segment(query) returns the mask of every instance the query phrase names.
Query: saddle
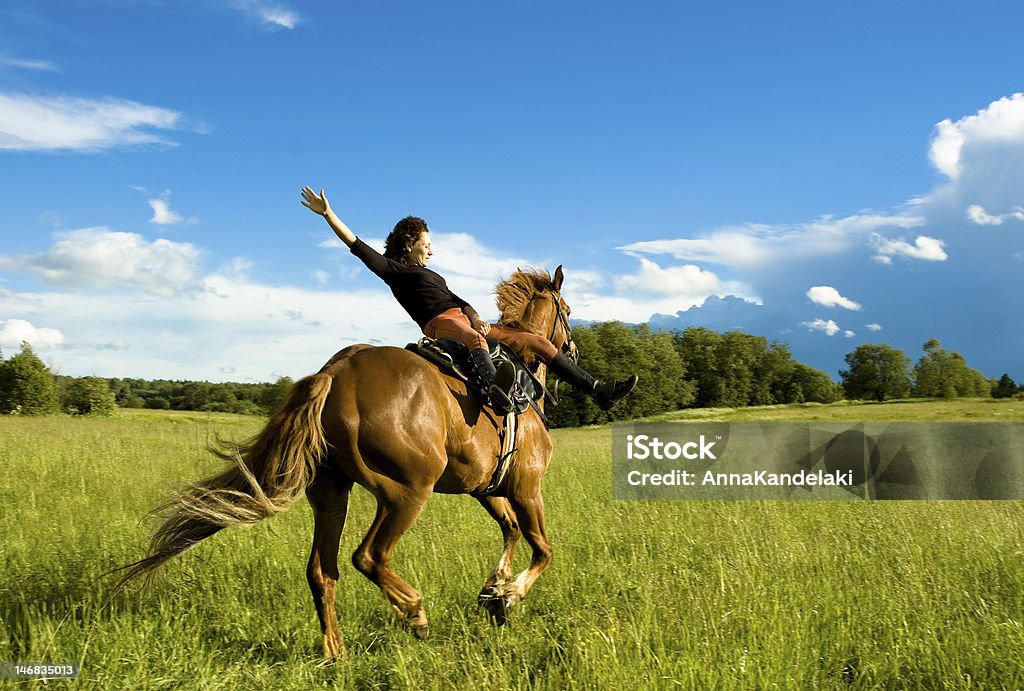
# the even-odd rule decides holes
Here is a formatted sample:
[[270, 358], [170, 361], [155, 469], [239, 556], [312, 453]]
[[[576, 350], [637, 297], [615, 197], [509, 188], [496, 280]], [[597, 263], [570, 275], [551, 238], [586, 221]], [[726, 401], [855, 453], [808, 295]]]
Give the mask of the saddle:
[[[473, 493], [477, 496], [500, 495], [510, 464], [510, 460], [516, 449], [515, 442], [518, 429], [518, 416], [532, 406], [546, 426], [550, 426], [548, 420], [536, 403], [546, 394], [545, 387], [526, 366], [515, 352], [502, 343], [488, 337], [487, 342], [492, 359], [496, 365], [503, 361], [511, 362], [516, 371], [516, 384], [512, 393], [513, 411], [500, 420], [499, 426], [500, 450], [497, 463], [488, 486], [482, 492]], [[462, 343], [453, 339], [432, 339], [424, 336], [416, 343], [409, 343], [406, 348], [434, 364], [444, 373], [469, 383], [470, 379], [466, 372], [468, 368], [468, 348]]]
[[[535, 403], [545, 395], [545, 387], [522, 361], [520, 357], [504, 343], [488, 338], [487, 342], [492, 360], [496, 366], [503, 361], [511, 362], [516, 371], [516, 385], [511, 395], [514, 406], [513, 414], [518, 415], [526, 411], [531, 406], [535, 408], [547, 425], [547, 421]], [[407, 344], [406, 349], [418, 354], [437, 366], [444, 373], [469, 383], [470, 379], [466, 372], [468, 368], [468, 348], [462, 343], [454, 339], [432, 339], [424, 336], [416, 343]]]

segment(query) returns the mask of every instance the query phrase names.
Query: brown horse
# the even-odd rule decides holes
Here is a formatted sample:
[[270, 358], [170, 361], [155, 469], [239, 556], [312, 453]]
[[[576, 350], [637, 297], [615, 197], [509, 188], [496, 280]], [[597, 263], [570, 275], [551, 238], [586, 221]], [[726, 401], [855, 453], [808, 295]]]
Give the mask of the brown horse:
[[[525, 597], [552, 557], [545, 531], [541, 481], [550, 461], [553, 443], [543, 421], [532, 408], [520, 417], [516, 445], [504, 483], [494, 495], [483, 496], [498, 461], [500, 421], [489, 408], [483, 408], [461, 380], [447, 376], [419, 356], [405, 349], [359, 344], [340, 350], [319, 372], [296, 383], [287, 401], [253, 440], [214, 453], [234, 463], [229, 469], [184, 491], [161, 508], [170, 511], [152, 539], [148, 556], [129, 566], [118, 587], [137, 575], [148, 574], [171, 558], [227, 526], [253, 523], [287, 509], [304, 491], [314, 512], [314, 536], [306, 574], [322, 629], [324, 654], [331, 659], [344, 649], [334, 606], [340, 540], [353, 483], [361, 484], [377, 498], [376, 517], [351, 559], [355, 567], [381, 589], [397, 613], [398, 620], [421, 639], [429, 627], [421, 595], [392, 569], [389, 562], [397, 542], [413, 524], [433, 492], [473, 494], [500, 526], [504, 540], [504, 552], [481, 592], [479, 600], [499, 625], [509, 609]], [[545, 271], [518, 271], [496, 288], [501, 323], [543, 336], [565, 353], [576, 353], [568, 326], [568, 307], [559, 295], [564, 275], [560, 266], [552, 279]], [[521, 533], [533, 550], [531, 565], [513, 578], [513, 553]], [[537, 361], [538, 377], [543, 381], [544, 365]]]

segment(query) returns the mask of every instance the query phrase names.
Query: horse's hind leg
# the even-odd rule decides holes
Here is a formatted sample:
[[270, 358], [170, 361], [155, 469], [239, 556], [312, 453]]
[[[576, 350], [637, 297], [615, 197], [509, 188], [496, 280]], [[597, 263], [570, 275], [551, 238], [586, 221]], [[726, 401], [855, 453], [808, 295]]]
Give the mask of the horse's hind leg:
[[388, 496], [379, 492], [377, 514], [366, 536], [352, 557], [354, 566], [382, 590], [396, 612], [399, 622], [406, 627], [418, 638], [425, 638], [428, 630], [428, 621], [424, 610], [422, 596], [390, 567], [390, 558], [397, 542], [416, 520], [431, 493], [430, 487], [421, 490], [405, 487]]
[[322, 468], [307, 491], [307, 498], [314, 512], [314, 533], [311, 552], [307, 568], [307, 577], [322, 630], [324, 656], [329, 659], [336, 657], [344, 648], [335, 610], [335, 598], [336, 584], [339, 577], [338, 558], [339, 545], [347, 514], [349, 498], [353, 482], [337, 476]]
[[486, 609], [496, 624], [501, 625], [505, 624], [507, 611], [501, 589], [512, 579], [513, 560], [516, 544], [521, 534], [517, 519], [507, 499], [500, 497], [477, 497], [478, 500], [499, 525], [502, 531], [504, 546], [503, 552], [496, 567], [485, 583], [478, 597], [478, 604]]

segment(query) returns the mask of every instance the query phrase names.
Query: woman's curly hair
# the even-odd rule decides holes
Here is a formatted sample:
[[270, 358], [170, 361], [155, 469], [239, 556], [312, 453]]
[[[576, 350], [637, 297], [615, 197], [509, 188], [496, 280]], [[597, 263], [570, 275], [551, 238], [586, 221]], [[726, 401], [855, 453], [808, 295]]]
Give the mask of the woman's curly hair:
[[407, 216], [397, 223], [385, 241], [384, 257], [400, 262], [404, 262], [410, 250], [419, 238], [423, 232], [429, 232], [426, 222], [420, 217]]

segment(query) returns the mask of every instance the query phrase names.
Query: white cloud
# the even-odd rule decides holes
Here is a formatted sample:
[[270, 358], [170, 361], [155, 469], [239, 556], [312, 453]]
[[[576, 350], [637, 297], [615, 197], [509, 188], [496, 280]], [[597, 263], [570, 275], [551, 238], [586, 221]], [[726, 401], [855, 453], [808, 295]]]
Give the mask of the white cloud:
[[59, 68], [52, 63], [42, 60], [25, 59], [4, 55], [0, 55], [0, 67], [11, 67], [36, 71], [49, 71], [60, 72]]
[[960, 178], [963, 171], [964, 149], [970, 143], [1000, 143], [1010, 142], [1021, 143], [1024, 139], [1024, 94], [1017, 93], [1000, 99], [974, 115], [963, 117], [955, 123], [946, 118], [935, 126], [935, 135], [931, 144], [930, 157], [933, 164], [938, 170], [954, 181]]
[[891, 264], [893, 256], [899, 256], [926, 261], [944, 261], [949, 257], [944, 250], [944, 241], [926, 236], [918, 236], [913, 245], [901, 239], [897, 240], [888, 239], [876, 234], [871, 238], [877, 253], [874, 259], [882, 264]]
[[97, 100], [64, 96], [38, 96], [0, 93], [0, 149], [29, 151], [66, 150], [93, 152], [124, 146], [153, 145], [174, 145], [157, 132], [178, 129], [182, 126], [182, 117], [178, 112], [125, 100], [109, 98]]
[[21, 319], [10, 319], [0, 322], [0, 346], [5, 347], [19, 346], [22, 342], [27, 342], [34, 347], [49, 348], [59, 346], [64, 340], [64, 336], [59, 330], [45, 327], [36, 327], [28, 321]]
[[702, 299], [711, 294], [742, 292], [746, 289], [738, 284], [725, 282], [713, 272], [704, 270], [693, 264], [663, 267], [648, 259], [640, 258], [641, 267], [636, 274], [620, 276], [615, 279], [615, 287], [622, 293], [641, 293], [671, 296], [701, 296]]
[[869, 330], [875, 332], [881, 331], [883, 327], [879, 324], [875, 323], [869, 323], [864, 326]]
[[[507, 255], [480, 244], [472, 235], [467, 233], [431, 231], [431, 243], [435, 254], [429, 265], [444, 276], [460, 276], [483, 284], [489, 293], [500, 278], [508, 276], [518, 268], [542, 267], [551, 272], [556, 267], [548, 265], [550, 261], [532, 259], [521, 256]], [[383, 247], [383, 240], [378, 246]]]
[[161, 197], [147, 200], [147, 202], [153, 210], [153, 216], [150, 220], [150, 223], [161, 225], [174, 225], [184, 223], [196, 223], [197, 219], [193, 217], [186, 218], [179, 213], [170, 208], [170, 193], [166, 192]]
[[993, 225], [998, 226], [1009, 220], [1024, 221], [1024, 207], [1017, 206], [1011, 211], [1005, 214], [999, 215], [989, 215], [981, 205], [971, 205], [967, 211], [967, 218], [977, 225]]
[[267, 285], [249, 280], [238, 280], [218, 273], [203, 278], [197, 291], [159, 297], [131, 290], [82, 290], [0, 294], [0, 313], [25, 319], [30, 312], [36, 322], [59, 327], [67, 342], [47, 352], [47, 358], [68, 375], [133, 376], [152, 378], [271, 381], [281, 373], [296, 378], [317, 370], [335, 352], [355, 342], [374, 342], [400, 346], [417, 339], [420, 332], [383, 285], [370, 291], [346, 286], [340, 291], [311, 290]]
[[170, 209], [169, 201], [164, 199], [152, 199], [147, 201], [154, 213], [149, 222], [160, 225], [172, 225], [181, 223], [186, 219], [178, 213]]
[[161, 239], [150, 242], [135, 233], [117, 232], [101, 227], [76, 230], [57, 234], [57, 241], [47, 250], [38, 254], [11, 256], [0, 255], [0, 269], [28, 272], [51, 284], [74, 288], [86, 286], [125, 286], [142, 290], [153, 295], [168, 296], [193, 290], [200, 279], [198, 272], [200, 252], [194, 245]]
[[964, 135], [948, 118], [935, 125], [935, 132], [930, 151], [930, 158], [935, 168], [951, 179], [956, 179], [959, 174], [959, 160], [964, 141]]
[[908, 229], [922, 225], [924, 221], [920, 216], [906, 215], [862, 214], [837, 219], [827, 216], [805, 224], [782, 226], [752, 224], [718, 229], [703, 237], [694, 239], [667, 239], [637, 242], [617, 248], [628, 253], [665, 254], [684, 261], [696, 261], [734, 267], [754, 267], [842, 252], [851, 247], [856, 239], [884, 228]]
[[841, 295], [835, 288], [828, 286], [813, 286], [807, 291], [806, 295], [812, 302], [829, 308], [840, 307], [850, 310], [857, 311], [861, 311], [861, 305]]
[[824, 320], [819, 318], [812, 321], [801, 322], [801, 325], [812, 331], [821, 331], [825, 333], [829, 336], [833, 336], [841, 330], [834, 320]]
[[855, 336], [857, 334], [851, 330], [845, 330], [843, 335], [847, 338], [851, 338]]
[[321, 285], [325, 285], [329, 282], [330, 278], [330, 274], [328, 272], [321, 270], [317, 270], [313, 272], [313, 277], [316, 282]]
[[673, 314], [702, 304], [711, 295], [723, 296], [732, 295], [754, 303], [761, 304], [747, 286], [737, 282], [723, 281], [714, 273], [692, 265], [662, 267], [652, 261], [641, 258], [639, 270], [632, 274], [607, 277], [598, 272], [572, 270], [567, 272], [563, 294], [573, 310], [572, 315], [575, 319], [599, 321], [618, 320], [633, 323], [645, 322], [655, 314]]
[[[340, 250], [346, 250], [348, 249], [344, 243], [337, 237], [332, 237], [318, 243], [318, 247], [323, 249]], [[374, 248], [380, 251], [381, 247], [378, 246]], [[362, 238], [364, 242], [368, 242], [367, 238]]]
[[278, 3], [264, 0], [231, 0], [231, 6], [259, 22], [266, 28], [271, 30], [286, 29], [293, 29], [301, 21], [298, 13]]

